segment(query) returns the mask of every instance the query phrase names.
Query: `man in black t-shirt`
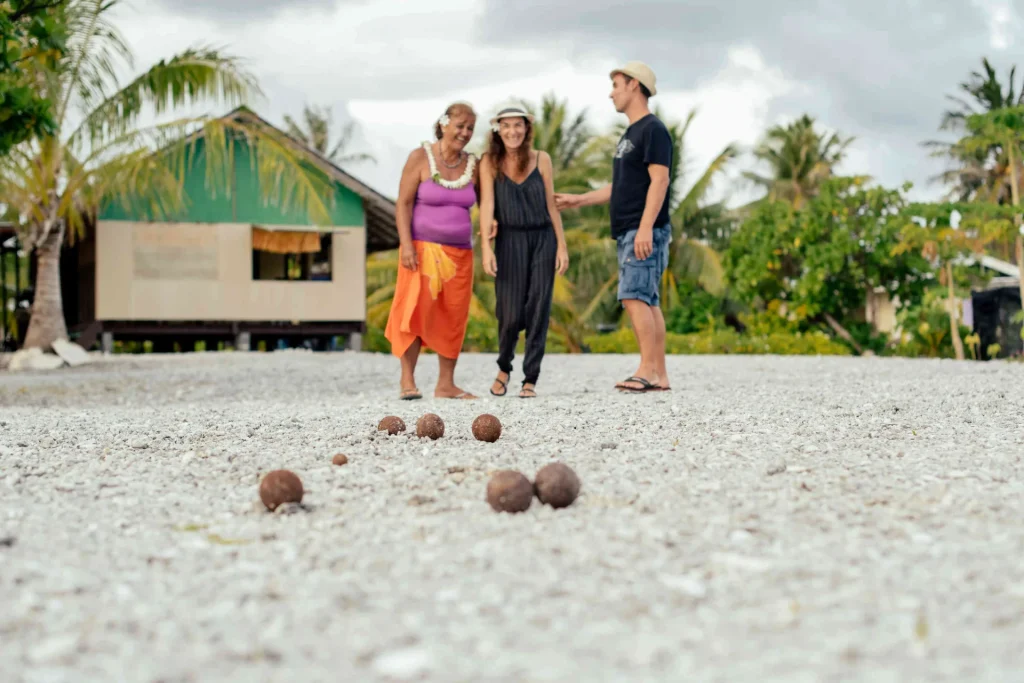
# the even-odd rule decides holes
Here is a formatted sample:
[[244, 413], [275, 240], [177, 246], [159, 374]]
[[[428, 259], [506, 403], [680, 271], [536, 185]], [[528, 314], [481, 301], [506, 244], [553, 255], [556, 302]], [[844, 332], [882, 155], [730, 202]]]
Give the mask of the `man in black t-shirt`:
[[657, 93], [655, 75], [648, 66], [639, 62], [631, 62], [611, 72], [613, 87], [610, 96], [617, 111], [627, 116], [629, 125], [619, 142], [613, 160], [613, 177], [611, 185], [582, 195], [556, 194], [555, 201], [559, 210], [610, 203], [611, 233], [617, 244], [619, 275], [618, 297], [629, 314], [640, 351], [640, 365], [634, 375], [616, 385], [617, 389], [634, 392], [665, 391], [670, 389], [665, 362], [665, 322], [659, 303], [660, 280], [667, 265], [671, 233], [668, 202], [669, 173], [674, 146], [667, 127], [649, 111], [648, 99]]

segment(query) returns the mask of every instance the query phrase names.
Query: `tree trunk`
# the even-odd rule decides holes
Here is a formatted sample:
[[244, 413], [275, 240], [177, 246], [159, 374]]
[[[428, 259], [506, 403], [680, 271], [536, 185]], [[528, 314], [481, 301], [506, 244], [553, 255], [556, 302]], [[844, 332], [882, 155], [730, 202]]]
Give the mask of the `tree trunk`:
[[824, 317], [828, 325], [842, 338], [852, 345], [858, 354], [864, 355], [863, 349], [854, 339], [850, 333], [837, 321], [829, 314], [825, 312]]
[[948, 298], [952, 340], [956, 359], [961, 360], [965, 359], [963, 343], [960, 335], [958, 322], [959, 318], [957, 304], [955, 296], [952, 263], [948, 261], [945, 265], [948, 290]]
[[36, 248], [37, 268], [30, 322], [23, 346], [27, 348], [38, 348], [47, 351], [55, 340], [68, 338], [63, 308], [60, 274], [60, 258], [65, 232], [65, 225], [63, 219], [58, 219], [41, 244]]
[[[1022, 305], [1024, 305], [1024, 238], [1021, 234], [1021, 216], [1018, 212], [1015, 216], [1014, 224], [1015, 232], [1015, 248], [1018, 271], [1018, 284]], [[1011, 178], [1011, 197], [1013, 206], [1017, 207], [1020, 203], [1019, 188], [1019, 180], [1013, 146], [1013, 140], [1007, 147]]]

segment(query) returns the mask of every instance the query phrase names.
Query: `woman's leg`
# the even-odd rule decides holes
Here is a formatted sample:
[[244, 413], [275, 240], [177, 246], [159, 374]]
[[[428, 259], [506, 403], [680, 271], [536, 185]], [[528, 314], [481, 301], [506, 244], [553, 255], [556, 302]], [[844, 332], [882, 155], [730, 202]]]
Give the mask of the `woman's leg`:
[[464, 391], [455, 384], [454, 379], [454, 373], [457, 361], [455, 358], [449, 358], [438, 354], [439, 366], [439, 376], [437, 385], [435, 389], [435, 397], [440, 398], [476, 398], [476, 396]]
[[416, 387], [415, 376], [415, 371], [422, 344], [418, 337], [409, 347], [401, 357], [401, 378], [400, 383], [402, 396], [409, 396], [419, 393]]
[[[498, 271], [495, 283], [496, 307], [495, 311], [498, 324], [499, 355], [497, 361], [500, 373], [497, 377], [507, 384], [512, 370], [512, 363], [520, 332], [523, 328], [523, 312], [527, 295], [527, 289], [529, 278], [529, 244], [524, 233], [510, 231], [499, 235], [496, 241], [495, 249]], [[503, 394], [505, 389], [496, 381], [492, 387], [494, 393]]]
[[524, 388], [527, 384], [532, 389], [538, 380], [547, 338], [553, 290], [557, 244], [553, 231], [531, 233], [529, 270], [530, 274], [525, 305], [526, 344], [523, 364], [524, 378]]

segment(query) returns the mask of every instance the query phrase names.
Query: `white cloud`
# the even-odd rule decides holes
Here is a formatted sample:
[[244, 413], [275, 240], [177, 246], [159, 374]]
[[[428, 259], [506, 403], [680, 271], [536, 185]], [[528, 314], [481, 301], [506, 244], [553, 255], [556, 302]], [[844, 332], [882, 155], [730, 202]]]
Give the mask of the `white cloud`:
[[973, 4], [980, 9], [988, 18], [990, 37], [990, 47], [997, 50], [1006, 50], [1013, 44], [1015, 33], [1021, 29], [1022, 20], [1013, 7], [1010, 0], [972, 0]]
[[[458, 99], [472, 102], [482, 117], [477, 130], [481, 141], [489, 113], [511, 96], [537, 101], [547, 92], [568, 100], [573, 110], [587, 109], [593, 124], [601, 129], [621, 119], [608, 101], [609, 71], [621, 58], [611, 43], [607, 48], [549, 37], [508, 45], [478, 41], [483, 3], [478, 0], [431, 0], [430, 4], [396, 0], [290, 5], [276, 12], [189, 14], [169, 10], [167, 0], [142, 0], [117, 11], [117, 24], [136, 53], [140, 69], [197, 44], [218, 46], [243, 58], [259, 80], [267, 97], [251, 104], [262, 116], [280, 125], [285, 114], [300, 115], [304, 103], [333, 106], [339, 125], [353, 119], [359, 124], [353, 151], [371, 151], [380, 163], [352, 165], [350, 171], [383, 193], [394, 197], [406, 155], [431, 134], [433, 123], [448, 103]], [[683, 90], [667, 85], [687, 83], [670, 72], [660, 79], [665, 84], [653, 101], [668, 117], [680, 120], [694, 107], [699, 110], [687, 141], [688, 167], [696, 174], [730, 141], [750, 149], [769, 125], [780, 123], [804, 111], [779, 112], [779, 101], [809, 89], [763, 57], [761, 45], [737, 44], [727, 50], [722, 66]], [[877, 172], [879, 164], [895, 158], [859, 141], [851, 152], [850, 172]], [[750, 198], [741, 184], [721, 182], [715, 195], [732, 190], [734, 202]], [[974, 0], [989, 8], [1009, 5], [1007, 0]], [[729, 175], [734, 179], [749, 162], [749, 157]], [[664, 59], [658, 70], [672, 69], [672, 60]]]

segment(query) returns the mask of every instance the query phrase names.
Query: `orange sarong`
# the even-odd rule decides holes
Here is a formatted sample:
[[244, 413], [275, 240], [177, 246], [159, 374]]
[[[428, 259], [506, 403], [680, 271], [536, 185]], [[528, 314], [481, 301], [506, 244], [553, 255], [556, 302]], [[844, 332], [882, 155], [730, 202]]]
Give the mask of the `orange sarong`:
[[472, 250], [429, 242], [413, 241], [419, 266], [415, 272], [400, 265], [391, 309], [385, 331], [386, 338], [390, 341], [393, 355], [401, 357], [419, 337], [424, 346], [447, 358], [458, 358], [463, 344], [472, 296], [474, 263]]

